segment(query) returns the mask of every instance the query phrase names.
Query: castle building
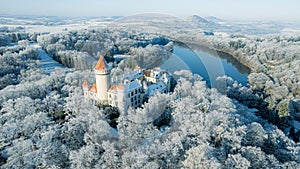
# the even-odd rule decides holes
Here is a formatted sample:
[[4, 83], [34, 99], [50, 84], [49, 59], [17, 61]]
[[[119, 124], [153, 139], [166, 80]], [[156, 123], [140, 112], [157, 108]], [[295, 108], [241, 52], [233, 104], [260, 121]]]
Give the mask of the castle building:
[[108, 104], [112, 106], [118, 107], [120, 111], [127, 111], [131, 107], [136, 108], [141, 106], [146, 99], [158, 92], [165, 93], [170, 92], [170, 81], [171, 75], [166, 71], [162, 70], [159, 68], [144, 70], [140, 69], [138, 66], [131, 72], [125, 76], [123, 75], [121, 79], [116, 81], [112, 82], [110, 75], [111, 67], [107, 63], [105, 59], [101, 56], [98, 61], [94, 69], [96, 81], [96, 83], [90, 86], [87, 80], [82, 85], [84, 93], [85, 100], [92, 100], [97, 103], [104, 104]]

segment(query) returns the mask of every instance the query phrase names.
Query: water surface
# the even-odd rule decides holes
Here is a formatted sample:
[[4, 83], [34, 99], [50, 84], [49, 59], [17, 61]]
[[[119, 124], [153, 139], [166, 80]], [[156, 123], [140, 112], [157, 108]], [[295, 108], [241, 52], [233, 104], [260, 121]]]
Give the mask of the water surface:
[[210, 87], [214, 85], [217, 77], [226, 75], [232, 78], [243, 85], [247, 85], [248, 74], [250, 73], [250, 69], [240, 63], [234, 58], [230, 55], [222, 52], [218, 52], [207, 48], [202, 46], [195, 45], [185, 46], [176, 44], [174, 47], [173, 53], [170, 58], [165, 61], [161, 66], [164, 69], [168, 69], [172, 73], [178, 70], [189, 70], [193, 73], [201, 75]]

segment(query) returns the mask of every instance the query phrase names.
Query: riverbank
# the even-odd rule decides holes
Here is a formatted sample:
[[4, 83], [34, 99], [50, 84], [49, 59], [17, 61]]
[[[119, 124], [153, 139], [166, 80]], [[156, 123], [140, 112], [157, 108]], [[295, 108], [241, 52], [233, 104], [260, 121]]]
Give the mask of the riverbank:
[[211, 51], [206, 48], [205, 49], [201, 46], [196, 45], [192, 46], [187, 46], [186, 44], [182, 44], [174, 43], [173, 52], [172, 56], [163, 63], [160, 67], [168, 70], [171, 72], [182, 70], [188, 70], [195, 74], [200, 75], [205, 80], [209, 87], [216, 87], [216, 79], [225, 75], [231, 77], [239, 83], [245, 86], [247, 85], [247, 77], [250, 72], [248, 68], [240, 64], [236, 60], [227, 54], [225, 58], [223, 53], [223, 55], [215, 51]]
[[[231, 56], [231, 58], [229, 57], [223, 59], [225, 59], [232, 63], [235, 62], [242, 65], [244, 67], [248, 68], [247, 73], [248, 74], [250, 74], [256, 67], [246, 62], [243, 62], [239, 60], [241, 56], [237, 55], [232, 51], [221, 48], [217, 48], [211, 44], [210, 43], [206, 43], [199, 41], [197, 42], [193, 41], [189, 41], [173, 39], [171, 38], [172, 41], [179, 44], [183, 44], [188, 47], [190, 46], [194, 46], [195, 45], [200, 46], [207, 49], [204, 51], [208, 52], [213, 51], [223, 53]], [[237, 65], [236, 63], [235, 65]]]
[[[259, 101], [260, 105], [257, 109], [259, 110], [259, 115], [276, 125], [284, 131], [289, 131], [286, 134], [291, 136], [296, 141], [299, 141], [300, 131], [297, 130], [292, 120], [300, 121], [299, 103], [300, 97], [300, 66], [299, 48], [300, 49], [299, 37], [295, 36], [279, 35], [269, 35], [259, 36], [241, 35], [224, 37], [204, 36], [200, 34], [196, 34], [192, 37], [189, 32], [184, 36], [178, 33], [177, 37], [173, 37], [172, 40], [177, 41], [180, 39], [180, 43], [201, 45], [217, 51], [221, 51], [229, 54], [242, 64], [248, 67], [252, 71], [249, 75], [249, 88], [260, 98]], [[289, 134], [294, 132], [293, 137]]]

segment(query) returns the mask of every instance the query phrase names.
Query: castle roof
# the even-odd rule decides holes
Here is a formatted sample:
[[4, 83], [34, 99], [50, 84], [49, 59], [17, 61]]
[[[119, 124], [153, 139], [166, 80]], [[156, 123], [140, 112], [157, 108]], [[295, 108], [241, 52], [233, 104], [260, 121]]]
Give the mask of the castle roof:
[[96, 84], [93, 84], [91, 88], [88, 90], [95, 93], [97, 93], [97, 88]]
[[160, 81], [156, 83], [148, 86], [149, 95], [151, 96], [155, 94], [157, 92], [162, 92], [166, 89], [166, 85], [161, 81]]
[[100, 56], [100, 57], [94, 69], [95, 70], [105, 70], [109, 69], [109, 66], [103, 56]]
[[120, 83], [119, 83], [117, 87], [119, 89], [123, 89], [121, 90], [125, 89], [122, 82]]
[[82, 85], [83, 88], [87, 88], [88, 86], [89, 85], [87, 80], [85, 81], [84, 82]]
[[[125, 88], [127, 91], [131, 91], [138, 88], [142, 86], [139, 82], [139, 81], [135, 79], [135, 80], [127, 82], [124, 83], [124, 87], [122, 88]], [[122, 85], [123, 87], [123, 84]]]
[[134, 69], [135, 71], [140, 70], [140, 68], [137, 64]]
[[116, 91], [117, 85], [113, 84], [109, 89], [109, 91]]

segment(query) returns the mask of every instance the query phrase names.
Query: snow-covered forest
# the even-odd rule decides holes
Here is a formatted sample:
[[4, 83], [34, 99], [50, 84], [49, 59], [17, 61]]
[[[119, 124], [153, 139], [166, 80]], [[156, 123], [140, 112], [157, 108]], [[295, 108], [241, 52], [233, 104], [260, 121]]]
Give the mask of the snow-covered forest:
[[[52, 33], [47, 32], [29, 33], [18, 27], [0, 27], [0, 162], [0, 168], [152, 168], [300, 168], [300, 145], [299, 141], [300, 129], [295, 126], [300, 119], [299, 35], [250, 35], [228, 34], [204, 35], [202, 31], [173, 29], [168, 31], [146, 28], [119, 27], [114, 25], [105, 28], [64, 31]], [[113, 107], [105, 105], [96, 105], [84, 99], [81, 85], [86, 80], [93, 82], [95, 78], [92, 69], [100, 55], [104, 55], [112, 67], [111, 76], [115, 77], [130, 71], [137, 65], [143, 68], [154, 68], [169, 57], [173, 47], [173, 41], [204, 45], [210, 48], [226, 52], [251, 69], [248, 86], [242, 86], [229, 77], [219, 77], [220, 88], [209, 88], [200, 76], [185, 70], [174, 72], [173, 77], [176, 82], [171, 93], [154, 95], [140, 108], [122, 112]], [[43, 67], [39, 50], [31, 45], [38, 43], [51, 58], [65, 66], [49, 72]], [[115, 54], [125, 55], [126, 59], [115, 63]]]
[[[94, 63], [99, 57], [101, 55], [105, 56], [108, 61], [114, 61], [113, 54], [127, 54], [133, 57], [132, 59], [136, 62], [133, 66], [138, 63], [142, 67], [153, 67], [163, 60], [163, 58], [168, 56], [168, 52], [172, 47], [168, 39], [162, 37], [149, 34], [119, 30], [100, 29], [98, 30], [84, 30], [45, 35], [37, 37], [37, 42], [46, 50], [49, 55], [59, 62], [66, 66], [78, 69], [90, 69]], [[163, 48], [165, 44], [168, 51]]]
[[[188, 33], [183, 37], [179, 32], [175, 35], [179, 35], [174, 39], [180, 39], [187, 43], [194, 43], [203, 45], [219, 51], [222, 51], [230, 54], [243, 64], [248, 66], [252, 70], [248, 78], [249, 88], [247, 91], [257, 96], [257, 101], [254, 105], [248, 102], [248, 97], [236, 95], [232, 97], [238, 100], [242, 100], [246, 98], [248, 106], [257, 108], [261, 111], [260, 115], [282, 129], [289, 129], [294, 127], [294, 120], [299, 121], [299, 108], [300, 104], [299, 100], [300, 96], [300, 66], [300, 52], [299, 54], [300, 45], [299, 36], [296, 34], [281, 34], [259, 35], [249, 35], [233, 34], [229, 36], [220, 35], [212, 36], [206, 36], [201, 33]], [[299, 140], [299, 132], [294, 138], [295, 140]], [[227, 89], [232, 91], [232, 86]]]

